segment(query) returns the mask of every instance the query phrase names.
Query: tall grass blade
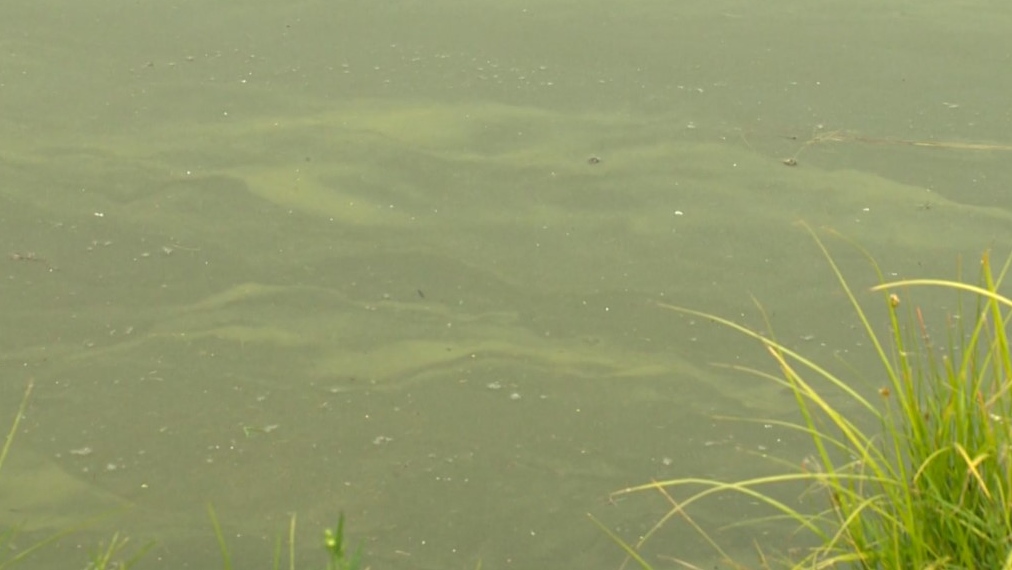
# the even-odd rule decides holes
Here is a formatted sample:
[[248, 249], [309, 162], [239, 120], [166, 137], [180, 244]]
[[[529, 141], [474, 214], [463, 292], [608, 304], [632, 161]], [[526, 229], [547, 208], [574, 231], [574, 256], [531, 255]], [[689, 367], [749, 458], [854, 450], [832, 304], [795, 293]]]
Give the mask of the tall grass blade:
[[2, 469], [14, 440], [20, 423], [28, 404], [34, 385], [34, 379], [30, 379], [27, 385], [24, 393], [11, 426], [6, 436], [2, 450], [0, 450], [0, 473]]
[[232, 562], [227, 543], [224, 537], [223, 533], [212, 504], [208, 503], [206, 507], [215, 535], [222, 558], [222, 566], [223, 570], [232, 570]]
[[653, 570], [652, 566], [644, 560], [640, 554], [635, 549], [622, 539], [590, 513], [586, 514], [594, 524], [599, 528], [614, 542], [625, 551], [629, 558], [635, 561], [642, 570]]

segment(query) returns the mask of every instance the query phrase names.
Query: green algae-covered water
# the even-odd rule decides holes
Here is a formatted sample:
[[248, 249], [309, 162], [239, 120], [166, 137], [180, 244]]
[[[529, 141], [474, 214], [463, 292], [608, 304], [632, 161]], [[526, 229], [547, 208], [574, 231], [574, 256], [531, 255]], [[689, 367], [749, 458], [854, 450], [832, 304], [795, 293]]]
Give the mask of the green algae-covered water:
[[[87, 549], [116, 530], [155, 545], [142, 568], [213, 568], [220, 561], [205, 505], [213, 503], [238, 567], [266, 564], [295, 512], [302, 567], [317, 563], [319, 534], [342, 510], [373, 568], [617, 568], [622, 554], [586, 518], [587, 511], [632, 540], [649, 529], [666, 507], [661, 496], [608, 501], [609, 492], [656, 478], [697, 476], [741, 478], [765, 469], [764, 452], [799, 463], [810, 451], [796, 435], [717, 420], [715, 416], [790, 417], [792, 400], [774, 387], [711, 364], [768, 365], [761, 350], [738, 336], [657, 308], [664, 301], [763, 325], [749, 295], [761, 300], [781, 339], [831, 363], [839, 355], [855, 363], [855, 383], [875, 389], [874, 363], [818, 251], [795, 221], [831, 228], [868, 248], [889, 275], [949, 276], [986, 247], [1009, 250], [1010, 118], [1003, 102], [1009, 11], [978, 3], [849, 4], [820, 9], [787, 0], [761, 5], [745, 2], [325, 2], [140, 5], [91, 0], [67, 6], [25, 3], [0, 20], [0, 277], [0, 412], [12, 419], [26, 382], [35, 378], [35, 393], [0, 483], [0, 523], [37, 537], [104, 514], [89, 530], [48, 549], [34, 563], [82, 565]], [[649, 552], [711, 565], [713, 556], [688, 528], [672, 524]], [[744, 500], [728, 499], [700, 510], [696, 522], [715, 529], [759, 511]], [[720, 532], [732, 551], [749, 554], [754, 539], [794, 530], [764, 526]], [[839, 261], [860, 288], [876, 278], [859, 253], [843, 245]]]

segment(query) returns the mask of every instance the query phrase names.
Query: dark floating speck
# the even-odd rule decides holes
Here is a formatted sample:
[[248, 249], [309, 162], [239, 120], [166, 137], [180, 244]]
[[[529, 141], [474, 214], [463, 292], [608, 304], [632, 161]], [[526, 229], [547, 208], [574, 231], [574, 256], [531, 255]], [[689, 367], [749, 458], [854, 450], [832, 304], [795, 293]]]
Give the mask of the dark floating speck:
[[601, 158], [600, 158], [596, 156], [592, 156], [587, 159], [587, 163], [591, 165], [595, 165], [601, 163]]

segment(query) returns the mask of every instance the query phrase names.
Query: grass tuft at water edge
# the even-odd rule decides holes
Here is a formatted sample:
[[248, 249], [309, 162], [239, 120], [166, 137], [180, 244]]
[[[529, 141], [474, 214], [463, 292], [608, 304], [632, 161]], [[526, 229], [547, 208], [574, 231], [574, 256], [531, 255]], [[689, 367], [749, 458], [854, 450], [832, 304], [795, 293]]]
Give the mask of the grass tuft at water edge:
[[[776, 340], [770, 332], [757, 331], [721, 317], [671, 305], [661, 306], [682, 314], [715, 321], [763, 345], [777, 371], [739, 369], [787, 388], [796, 400], [797, 420], [750, 419], [800, 432], [811, 445], [812, 459], [781, 473], [734, 481], [689, 477], [654, 482], [617, 491], [616, 495], [659, 491], [671, 507], [638, 542], [628, 543], [611, 533], [633, 563], [648, 570], [653, 566], [639, 553], [646, 542], [660, 540], [659, 531], [678, 520], [690, 525], [723, 562], [738, 569], [750, 567], [729, 555], [712, 530], [700, 527], [689, 513], [693, 504], [723, 493], [738, 493], [769, 507], [777, 518], [790, 520], [813, 546], [797, 552], [771, 554], [772, 546], [759, 544], [757, 560], [751, 567], [807, 569], [841, 568], [890, 569], [1012, 569], [1012, 360], [1006, 328], [1012, 315], [1012, 300], [998, 292], [1010, 265], [1008, 261], [996, 274], [987, 253], [981, 257], [978, 285], [948, 280], [921, 279], [886, 282], [872, 259], [881, 284], [871, 289], [885, 306], [888, 322], [877, 328], [816, 231], [806, 227], [825, 257], [866, 334], [880, 372], [878, 398], [861, 393], [858, 380], [845, 378]], [[936, 344], [922, 309], [899, 300], [917, 287], [941, 288], [961, 300], [945, 325], [947, 340]], [[810, 512], [776, 497], [771, 490], [788, 483], [818, 492], [821, 506]], [[685, 567], [696, 568], [691, 563], [671, 558]]]

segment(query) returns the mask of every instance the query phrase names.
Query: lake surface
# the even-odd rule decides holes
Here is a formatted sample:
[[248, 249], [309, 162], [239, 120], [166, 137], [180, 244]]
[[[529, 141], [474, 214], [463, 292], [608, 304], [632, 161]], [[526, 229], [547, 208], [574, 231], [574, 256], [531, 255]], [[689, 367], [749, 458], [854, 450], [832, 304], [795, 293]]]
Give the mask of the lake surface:
[[[83, 565], [89, 548], [116, 531], [156, 544], [141, 568], [213, 568], [221, 563], [205, 505], [213, 504], [238, 567], [264, 566], [295, 512], [301, 567], [322, 563], [321, 530], [345, 512], [348, 533], [374, 568], [618, 568], [624, 554], [586, 518], [588, 512], [632, 542], [651, 528], [668, 507], [663, 497], [644, 494], [609, 500], [610, 492], [654, 479], [684, 477], [744, 478], [774, 469], [765, 454], [798, 464], [812, 451], [796, 433], [716, 417], [791, 419], [793, 399], [775, 385], [714, 363], [777, 370], [754, 341], [660, 308], [658, 302], [690, 307], [765, 328], [757, 298], [781, 341], [850, 374], [862, 391], [878, 389], [874, 357], [823, 256], [798, 221], [819, 229], [860, 296], [878, 277], [852, 241], [867, 249], [888, 277], [955, 277], [961, 266], [971, 277], [983, 249], [1003, 260], [1012, 246], [1012, 116], [1009, 109], [1012, 8], [985, 2], [797, 2], [342, 1], [129, 3], [83, 0], [73, 3], [20, 3], [0, 18], [0, 368], [0, 417], [7, 426], [29, 378], [37, 383], [9, 462], [0, 475], [0, 524], [41, 536], [98, 514], [114, 513], [32, 560]], [[806, 544], [786, 526], [719, 528], [764, 511], [742, 498], [729, 496], [700, 506], [693, 516], [732, 552], [752, 562], [754, 540], [775, 550]], [[715, 555], [684, 521], [672, 521], [645, 549], [652, 562], [671, 556], [711, 568]], [[820, 507], [802, 488], [786, 496]], [[951, 300], [924, 298], [944, 311]]]

